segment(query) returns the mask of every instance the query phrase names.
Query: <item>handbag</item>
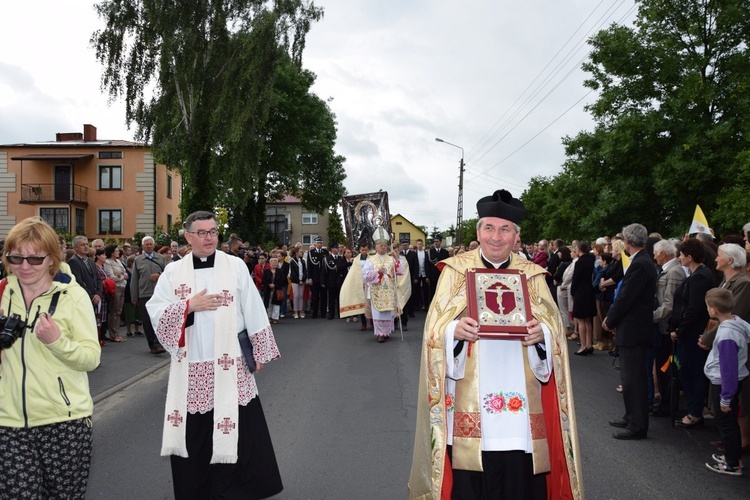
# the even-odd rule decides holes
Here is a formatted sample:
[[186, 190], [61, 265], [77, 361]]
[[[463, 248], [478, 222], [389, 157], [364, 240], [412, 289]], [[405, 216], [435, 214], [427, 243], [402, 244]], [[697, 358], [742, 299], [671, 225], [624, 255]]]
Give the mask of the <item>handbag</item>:
[[275, 300], [278, 302], [282, 302], [284, 298], [283, 291], [284, 290], [278, 289], [276, 290], [275, 291]]
[[238, 338], [240, 346], [240, 348], [250, 373], [254, 373], [256, 369], [256, 363], [254, 357], [252, 344], [251, 344], [247, 330], [246, 328], [238, 334]]

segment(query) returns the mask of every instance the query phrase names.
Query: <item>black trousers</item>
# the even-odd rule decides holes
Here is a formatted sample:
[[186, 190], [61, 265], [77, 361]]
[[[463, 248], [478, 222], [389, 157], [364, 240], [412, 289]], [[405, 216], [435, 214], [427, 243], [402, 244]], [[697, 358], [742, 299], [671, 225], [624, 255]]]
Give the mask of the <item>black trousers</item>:
[[725, 459], [728, 466], [737, 467], [739, 462], [742, 451], [740, 426], [737, 419], [739, 402], [739, 395], [741, 391], [744, 380], [738, 382], [737, 391], [730, 404], [730, 411], [727, 413], [722, 412], [720, 406], [720, 401], [721, 385], [712, 384], [712, 388], [711, 392], [714, 417], [714, 421], [717, 428], [725, 450]]
[[[453, 469], [453, 481], [452, 500], [547, 500], [546, 474], [534, 475], [532, 455], [523, 451], [516, 451], [482, 451], [482, 460], [483, 472]], [[452, 458], [452, 448], [450, 445], [447, 449], [450, 458]]]
[[283, 488], [271, 440], [259, 398], [255, 397], [248, 405], [239, 407], [238, 461], [234, 464], [210, 464], [213, 446], [213, 410], [203, 414], [188, 414], [186, 424], [186, 439], [188, 458], [170, 456], [175, 500], [199, 500], [262, 499], [279, 493]]
[[144, 331], [147, 342], [150, 349], [153, 349], [157, 347], [161, 347], [161, 345], [157, 338], [147, 309], [145, 304], [150, 300], [151, 296], [147, 298], [139, 298], [138, 302], [138, 306], [140, 313]]
[[327, 294], [325, 290], [321, 285], [320, 281], [313, 281], [311, 288], [311, 311], [314, 318], [319, 317], [317, 316], [325, 317], [327, 309]]
[[622, 393], [625, 406], [625, 413], [623, 420], [629, 423], [627, 428], [634, 432], [647, 432], [649, 424], [647, 394], [646, 352], [648, 347], [642, 346], [617, 346], [620, 359], [620, 368], [622, 387]]
[[416, 290], [412, 290], [412, 295], [416, 295], [418, 301], [416, 305], [417, 308], [422, 308], [426, 309], [429, 308], [430, 302], [430, 286], [427, 282], [427, 277], [418, 278], [418, 282], [415, 286], [416, 286]]
[[339, 305], [339, 295], [340, 287], [331, 287], [327, 286], [326, 288], [328, 316], [329, 319], [337, 317], [338, 313]]

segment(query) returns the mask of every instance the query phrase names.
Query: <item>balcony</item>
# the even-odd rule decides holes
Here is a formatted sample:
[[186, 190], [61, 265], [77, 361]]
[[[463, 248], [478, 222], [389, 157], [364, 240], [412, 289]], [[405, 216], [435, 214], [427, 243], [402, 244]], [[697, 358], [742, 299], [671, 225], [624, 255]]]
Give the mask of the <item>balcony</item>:
[[84, 206], [88, 206], [87, 195], [88, 187], [66, 183], [60, 184], [23, 184], [21, 187], [21, 203], [29, 204], [50, 203], [59, 203], [74, 204]]

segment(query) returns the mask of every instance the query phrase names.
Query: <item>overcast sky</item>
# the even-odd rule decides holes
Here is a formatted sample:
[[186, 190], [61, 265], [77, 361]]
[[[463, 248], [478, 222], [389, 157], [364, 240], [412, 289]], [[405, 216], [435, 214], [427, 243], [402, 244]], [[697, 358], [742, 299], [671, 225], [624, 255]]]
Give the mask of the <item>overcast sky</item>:
[[[303, 58], [304, 66], [318, 75], [314, 90], [322, 99], [329, 99], [338, 122], [337, 153], [347, 157], [345, 186], [350, 194], [387, 190], [392, 214], [399, 213], [417, 225], [446, 229], [456, 221], [460, 149], [434, 141], [437, 136], [464, 149], [466, 168], [464, 179], [464, 219], [476, 217], [475, 201], [501, 187], [520, 197], [531, 177], [557, 175], [565, 158], [561, 138], [593, 126], [583, 107], [597, 97], [582, 85], [586, 76], [579, 68], [589, 49], [584, 40], [612, 22], [631, 24], [635, 16], [634, 0], [463, 0], [319, 0], [314, 3], [325, 8], [324, 20], [312, 26]], [[57, 132], [81, 132], [84, 122], [97, 126], [99, 139], [134, 139], [124, 122], [124, 106], [119, 102], [109, 104], [99, 89], [101, 70], [87, 41], [100, 23], [89, 0], [27, 0], [0, 3], [0, 143], [51, 141]]]

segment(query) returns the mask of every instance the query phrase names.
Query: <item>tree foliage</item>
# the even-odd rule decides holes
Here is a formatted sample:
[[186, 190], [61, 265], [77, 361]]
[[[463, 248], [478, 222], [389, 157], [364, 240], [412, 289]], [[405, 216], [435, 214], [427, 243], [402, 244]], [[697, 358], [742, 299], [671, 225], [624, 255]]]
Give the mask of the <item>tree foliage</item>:
[[[237, 220], [238, 215], [252, 213], [253, 235], [260, 236], [264, 230], [265, 198], [284, 186], [277, 181], [286, 171], [281, 170], [268, 143], [278, 132], [269, 130], [269, 123], [274, 121], [273, 113], [285, 108], [279, 101], [278, 81], [293, 80], [295, 71], [309, 80], [315, 78], [300, 69], [306, 35], [312, 23], [322, 18], [322, 10], [306, 0], [222, 0], [183, 2], [151, 2], [144, 0], [104, 0], [95, 7], [106, 27], [95, 32], [90, 40], [103, 67], [102, 86], [113, 99], [125, 99], [127, 124], [136, 123], [136, 137], [152, 144], [156, 160], [180, 170], [184, 184], [181, 208], [183, 215], [199, 209], [212, 210], [221, 202]], [[328, 153], [329, 164], [344, 159], [333, 155], [333, 139], [321, 144], [318, 136], [316, 147], [304, 150], [313, 160], [300, 162], [305, 169]], [[332, 202], [322, 203], [325, 195], [308, 193], [309, 187], [303, 184], [297, 191], [313, 205], [320, 202], [327, 208]], [[327, 133], [335, 138], [335, 120], [327, 107], [318, 106], [319, 120], [329, 120]]]
[[642, 0], [634, 27], [613, 25], [589, 39], [592, 50], [584, 69], [591, 75], [584, 85], [600, 92], [597, 101], [587, 107], [595, 121], [594, 130], [563, 138], [567, 159], [560, 174], [552, 178], [536, 177], [522, 197], [528, 209], [523, 233], [531, 238], [588, 238], [618, 232], [622, 226], [635, 221], [665, 235], [681, 235], [689, 227], [696, 204], [700, 205], [717, 233], [735, 232], [750, 218], [750, 202], [731, 186], [750, 175], [748, 137], [750, 118], [750, 0]]
[[233, 229], [243, 234], [254, 235], [254, 229], [265, 224], [265, 200], [278, 201], [288, 194], [300, 198], [303, 207], [321, 214], [337, 204], [345, 192], [343, 182], [345, 175], [343, 165], [345, 158], [334, 153], [337, 131], [335, 117], [327, 103], [310, 91], [315, 79], [314, 73], [300, 68], [290, 57], [282, 56], [277, 67], [274, 84], [268, 97], [269, 111], [260, 146], [260, 155], [253, 189], [256, 196], [247, 197], [244, 208], [235, 212], [231, 225]]
[[329, 244], [335, 242], [342, 244], [347, 243], [347, 238], [343, 228], [343, 221], [338, 211], [335, 207], [329, 211], [329, 223], [327, 233], [327, 240]]

